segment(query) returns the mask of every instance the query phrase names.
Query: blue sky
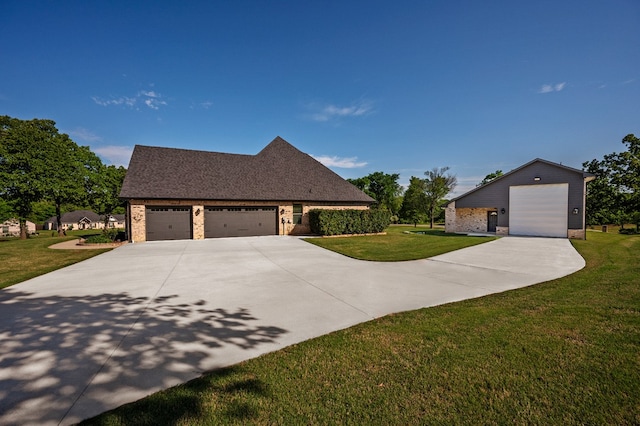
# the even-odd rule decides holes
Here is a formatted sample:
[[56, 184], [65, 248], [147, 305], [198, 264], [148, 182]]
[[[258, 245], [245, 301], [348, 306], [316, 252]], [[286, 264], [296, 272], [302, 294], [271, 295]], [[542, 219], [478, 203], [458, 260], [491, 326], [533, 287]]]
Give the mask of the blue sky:
[[24, 119], [49, 118], [81, 145], [89, 145], [106, 163], [127, 165], [134, 144], [250, 154], [256, 154], [277, 135], [319, 159], [345, 178], [361, 177], [375, 171], [401, 174], [401, 185], [433, 168], [448, 166], [460, 181], [454, 196], [474, 187], [485, 175], [500, 168], [505, 172], [538, 157], [578, 168], [584, 162], [624, 148], [621, 139], [628, 133], [640, 134], [640, 3], [636, 0], [472, 1], [196, 1], [180, 2], [146, 1], [4, 1], [0, 18], [0, 114]]

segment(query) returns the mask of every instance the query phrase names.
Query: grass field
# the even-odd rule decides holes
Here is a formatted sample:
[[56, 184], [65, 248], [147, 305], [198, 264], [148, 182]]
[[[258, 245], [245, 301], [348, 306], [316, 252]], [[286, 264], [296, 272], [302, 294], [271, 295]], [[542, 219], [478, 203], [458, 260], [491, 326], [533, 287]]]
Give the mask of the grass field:
[[[421, 259], [431, 257], [462, 248], [486, 242], [495, 239], [495, 237], [471, 237], [464, 235], [446, 234], [443, 229], [433, 228], [396, 225], [388, 228], [385, 235], [379, 235], [348, 237], [314, 238], [307, 239], [307, 241], [318, 246], [358, 259], [378, 261], [399, 261]], [[415, 233], [416, 231], [423, 232], [424, 234]]]
[[38, 237], [32, 237], [26, 240], [22, 240], [15, 238], [6, 238], [0, 239], [0, 289], [78, 262], [109, 250], [102, 249], [90, 250], [55, 250], [47, 248], [56, 243], [78, 238], [88, 234], [94, 234], [100, 231], [68, 231], [68, 236], [59, 238], [51, 236], [51, 231], [42, 231]]
[[640, 424], [640, 237], [589, 232], [587, 241], [573, 241], [587, 262], [586, 268], [570, 276], [534, 286], [467, 301], [393, 315], [289, 347], [213, 373], [91, 419], [86, 424], [115, 425], [322, 424], [598, 424]]

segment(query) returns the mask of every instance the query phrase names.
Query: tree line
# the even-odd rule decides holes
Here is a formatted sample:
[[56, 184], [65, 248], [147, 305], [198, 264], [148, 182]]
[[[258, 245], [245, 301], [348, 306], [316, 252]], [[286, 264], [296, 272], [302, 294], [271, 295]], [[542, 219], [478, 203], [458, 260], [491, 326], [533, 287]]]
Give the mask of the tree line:
[[[596, 179], [587, 184], [586, 225], [619, 224], [623, 229], [625, 224], [634, 223], [637, 229], [640, 225], [640, 139], [631, 133], [621, 140], [626, 147], [626, 151], [607, 154], [601, 160], [595, 159], [583, 163], [583, 170], [594, 175]], [[425, 172], [425, 178], [412, 176], [406, 189], [399, 184], [399, 174], [387, 174], [383, 172], [375, 172], [363, 177], [347, 180], [376, 200], [372, 207], [389, 211], [394, 222], [417, 224], [427, 222], [433, 227], [434, 222], [445, 219], [443, 206], [447, 203], [447, 195], [455, 188], [457, 181], [455, 176], [448, 174], [449, 167], [442, 167]], [[477, 186], [484, 185], [503, 175], [502, 169], [488, 174]]]
[[426, 177], [422, 178], [412, 176], [406, 192], [398, 182], [399, 174], [386, 174], [382, 172], [375, 172], [364, 177], [355, 179], [346, 179], [351, 183], [372, 197], [375, 201], [373, 208], [388, 210], [391, 214], [394, 222], [417, 224], [428, 220], [432, 229], [435, 222], [442, 218], [443, 210], [441, 206], [446, 202], [446, 196], [457, 186], [457, 177], [448, 173], [449, 167], [444, 167], [433, 169], [424, 173]]
[[595, 159], [583, 163], [583, 170], [594, 175], [595, 179], [587, 185], [586, 220], [588, 225], [617, 224], [624, 228], [625, 224], [631, 223], [636, 225], [636, 230], [640, 225], [640, 139], [633, 134], [628, 134], [621, 141], [626, 147], [626, 151], [607, 154], [601, 160]]
[[53, 120], [41, 119], [23, 120], [6, 116], [0, 116], [0, 221], [15, 217], [20, 221], [21, 238], [27, 238], [26, 220], [41, 219], [44, 214], [53, 212], [56, 217], [59, 236], [62, 232], [61, 219], [62, 212], [71, 206], [89, 208], [105, 218], [105, 224], [110, 214], [124, 213], [123, 203], [118, 197], [127, 170], [123, 167], [103, 164], [99, 157], [86, 146], [79, 146], [66, 134], [59, 132]]

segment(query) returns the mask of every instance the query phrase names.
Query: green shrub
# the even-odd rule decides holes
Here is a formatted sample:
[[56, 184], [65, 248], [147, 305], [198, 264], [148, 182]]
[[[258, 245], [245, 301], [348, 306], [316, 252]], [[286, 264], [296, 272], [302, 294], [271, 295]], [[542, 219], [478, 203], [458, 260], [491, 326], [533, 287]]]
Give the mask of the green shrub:
[[113, 242], [118, 234], [118, 229], [112, 228], [106, 228], [104, 229], [103, 230], [102, 235], [110, 240], [109, 242]]
[[388, 211], [380, 210], [357, 210], [353, 209], [343, 210], [336, 210], [314, 209], [309, 211], [310, 226], [312, 233], [326, 236], [331, 235], [378, 233], [384, 231], [389, 225], [391, 221], [391, 216]]
[[90, 236], [85, 239], [85, 243], [91, 244], [108, 243], [114, 242], [108, 236], [104, 235], [94, 235]]
[[620, 234], [632, 235], [637, 234], [639, 233], [637, 229], [631, 228], [622, 228], [618, 230]]

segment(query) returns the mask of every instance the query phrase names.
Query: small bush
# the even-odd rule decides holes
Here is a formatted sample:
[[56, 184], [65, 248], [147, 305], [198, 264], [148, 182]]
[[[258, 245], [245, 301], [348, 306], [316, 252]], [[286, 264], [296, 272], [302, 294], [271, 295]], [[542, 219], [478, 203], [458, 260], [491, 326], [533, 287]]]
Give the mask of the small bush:
[[632, 235], [640, 233], [637, 229], [631, 228], [623, 228], [619, 229], [619, 231], [620, 234]]
[[357, 210], [353, 209], [343, 210], [334, 210], [314, 209], [309, 211], [310, 226], [313, 233], [326, 236], [333, 235], [380, 233], [389, 226], [391, 220], [391, 214], [383, 210]]

